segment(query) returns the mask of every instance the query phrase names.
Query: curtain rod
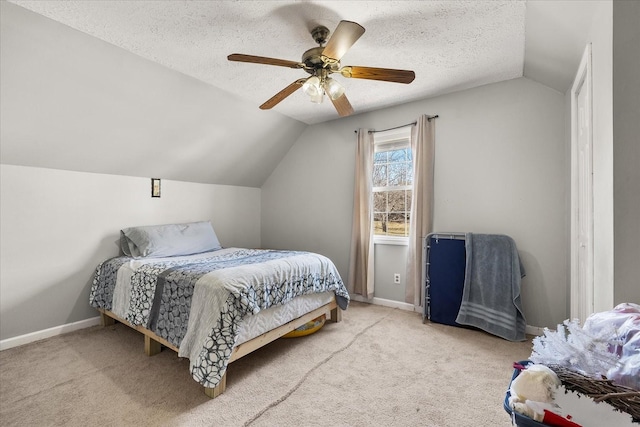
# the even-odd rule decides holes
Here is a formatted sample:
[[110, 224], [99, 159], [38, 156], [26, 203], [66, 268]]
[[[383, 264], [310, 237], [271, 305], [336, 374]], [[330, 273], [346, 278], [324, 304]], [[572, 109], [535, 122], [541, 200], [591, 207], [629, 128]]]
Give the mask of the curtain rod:
[[[386, 129], [378, 130], [369, 130], [368, 133], [374, 133], [381, 132], [398, 129], [407, 126], [414, 125], [418, 122], [415, 121], [414, 122]], [[439, 115], [434, 115], [436, 116], [428, 116], [428, 120], [430, 121], [431, 120], [439, 117]], [[356, 133], [359, 131], [355, 130], [354, 132]]]

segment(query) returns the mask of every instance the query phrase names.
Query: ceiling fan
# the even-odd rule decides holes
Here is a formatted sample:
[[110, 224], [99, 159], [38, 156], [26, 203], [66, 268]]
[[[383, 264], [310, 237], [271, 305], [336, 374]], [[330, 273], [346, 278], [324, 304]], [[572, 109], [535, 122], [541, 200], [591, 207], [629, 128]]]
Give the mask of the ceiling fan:
[[329, 97], [340, 116], [347, 116], [355, 112], [346, 96], [344, 87], [329, 75], [337, 73], [344, 77], [394, 82], [407, 84], [412, 82], [415, 77], [415, 72], [408, 70], [403, 70], [355, 66], [341, 66], [340, 60], [348, 50], [363, 34], [365, 30], [362, 26], [354, 22], [342, 20], [327, 43], [330, 31], [324, 26], [317, 26], [310, 33], [319, 46], [305, 51], [300, 62], [235, 53], [228, 56], [228, 60], [232, 61], [271, 65], [302, 69], [312, 76], [298, 79], [285, 88], [261, 105], [260, 109], [270, 109], [300, 88], [307, 94], [313, 103], [321, 103], [325, 94]]

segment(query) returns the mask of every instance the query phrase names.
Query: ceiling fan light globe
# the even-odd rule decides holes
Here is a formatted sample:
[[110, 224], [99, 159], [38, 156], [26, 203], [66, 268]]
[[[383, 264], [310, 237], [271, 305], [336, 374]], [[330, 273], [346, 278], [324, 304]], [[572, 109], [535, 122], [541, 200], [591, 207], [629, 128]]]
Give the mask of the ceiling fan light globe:
[[323, 91], [319, 90], [317, 94], [310, 97], [311, 101], [311, 102], [319, 104], [323, 102], [324, 95]]
[[332, 100], [335, 100], [342, 96], [345, 92], [345, 88], [339, 83], [335, 80], [331, 78], [327, 78], [324, 85], [327, 93]]
[[320, 80], [317, 76], [312, 76], [307, 79], [303, 85], [302, 89], [303, 89], [304, 93], [311, 97], [317, 96], [318, 94], [322, 95], [322, 90], [320, 84]]

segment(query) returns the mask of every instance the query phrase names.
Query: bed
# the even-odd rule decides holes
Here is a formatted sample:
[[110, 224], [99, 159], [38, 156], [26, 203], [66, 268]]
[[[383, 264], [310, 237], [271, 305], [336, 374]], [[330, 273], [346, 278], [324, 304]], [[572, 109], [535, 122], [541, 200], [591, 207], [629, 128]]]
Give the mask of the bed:
[[162, 345], [189, 359], [189, 367], [192, 378], [203, 386], [207, 395], [213, 398], [224, 392], [226, 385], [226, 372], [228, 364], [323, 315], [336, 323], [341, 320], [341, 311], [348, 307], [349, 295], [335, 266], [328, 258], [312, 252], [238, 248], [222, 248], [209, 222], [136, 227], [121, 230], [122, 255], [103, 261], [96, 269], [89, 299], [90, 305], [99, 311], [104, 325], [120, 322], [145, 334], [145, 353], [150, 356], [159, 353]]

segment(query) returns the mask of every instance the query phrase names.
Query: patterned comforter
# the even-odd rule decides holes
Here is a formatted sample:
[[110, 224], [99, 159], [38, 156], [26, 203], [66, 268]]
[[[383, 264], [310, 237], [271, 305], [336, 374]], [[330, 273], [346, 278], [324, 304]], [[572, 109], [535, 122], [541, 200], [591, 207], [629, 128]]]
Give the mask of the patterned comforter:
[[340, 308], [347, 309], [349, 295], [334, 264], [325, 256], [307, 252], [228, 248], [194, 256], [136, 260], [130, 257], [121, 256], [104, 261], [97, 267], [90, 295], [91, 306], [112, 311], [132, 324], [145, 327], [179, 348], [179, 356], [189, 358], [192, 377], [205, 387], [214, 388], [223, 376], [237, 338], [237, 326], [244, 316], [257, 313], [270, 307], [286, 303], [297, 296], [332, 291]]

